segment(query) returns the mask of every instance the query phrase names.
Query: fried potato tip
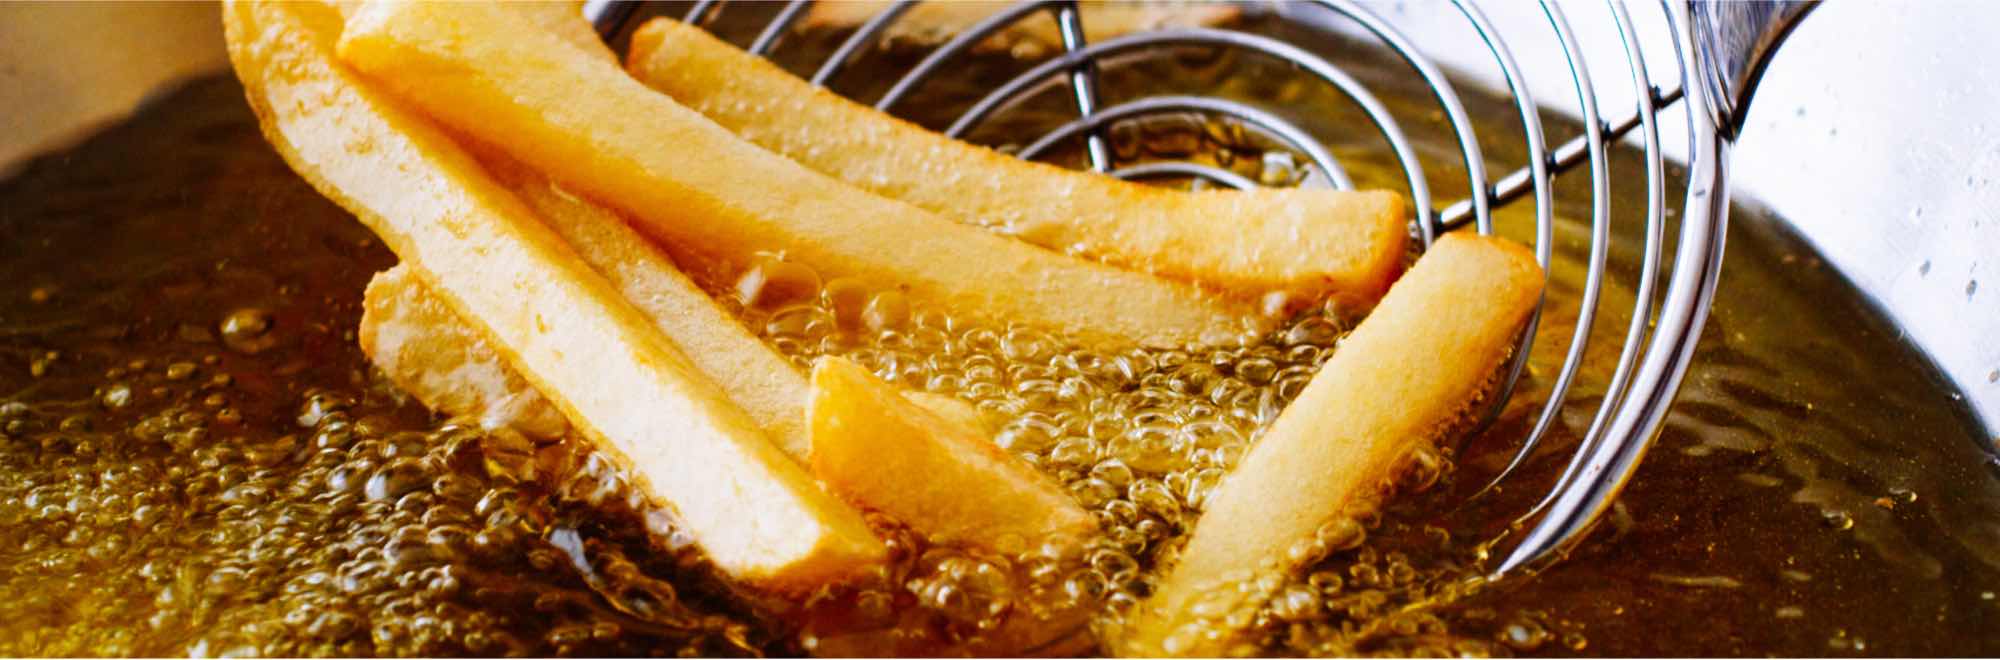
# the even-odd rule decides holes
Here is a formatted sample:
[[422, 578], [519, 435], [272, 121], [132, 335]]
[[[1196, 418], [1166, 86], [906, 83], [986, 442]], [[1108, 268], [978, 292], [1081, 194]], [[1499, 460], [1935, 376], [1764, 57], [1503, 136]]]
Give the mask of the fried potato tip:
[[1459, 424], [1510, 353], [1518, 331], [1540, 297], [1545, 276], [1527, 249], [1503, 239], [1453, 234], [1440, 239], [1392, 289], [1375, 310], [1361, 322], [1212, 495], [1177, 562], [1129, 620], [1113, 648], [1126, 655], [1230, 655], [1243, 640], [1223, 622], [1262, 603], [1257, 578], [1273, 573], [1288, 574], [1325, 551], [1314, 544], [1338, 543], [1342, 521], [1360, 515], [1413, 450], [1428, 445]]

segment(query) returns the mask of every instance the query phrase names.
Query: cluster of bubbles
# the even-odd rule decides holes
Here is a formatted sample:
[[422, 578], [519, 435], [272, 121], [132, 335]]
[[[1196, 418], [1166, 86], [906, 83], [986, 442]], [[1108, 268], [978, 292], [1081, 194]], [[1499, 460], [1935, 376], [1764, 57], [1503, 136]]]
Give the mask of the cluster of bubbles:
[[[1037, 329], [1015, 324], [985, 324], [913, 307], [898, 292], [872, 292], [842, 280], [823, 283], [806, 267], [767, 256], [747, 270], [726, 297], [736, 302], [746, 323], [802, 368], [827, 355], [846, 356], [900, 387], [960, 397], [1000, 420], [993, 442], [1060, 482], [1099, 521], [1099, 532], [1073, 561], [1043, 572], [1059, 607], [1092, 606], [1097, 630], [1111, 629], [1149, 592], [1162, 558], [1184, 540], [1208, 498], [1256, 438], [1302, 390], [1351, 326], [1348, 313], [1334, 304], [1303, 312], [1266, 335], [1240, 344], [1196, 349], [1106, 348], [1069, 343]], [[1278, 622], [1313, 621], [1323, 627], [1363, 621], [1380, 630], [1402, 630], [1389, 604], [1425, 599], [1435, 586], [1399, 555], [1384, 559], [1360, 545], [1379, 515], [1334, 522], [1340, 537], [1307, 552], [1348, 567], [1318, 569], [1270, 600], [1249, 624], [1271, 629]], [[1405, 492], [1427, 489], [1450, 467], [1446, 455], [1430, 450], [1410, 461], [1397, 487]], [[978, 590], [915, 580], [907, 588], [917, 596]], [[1437, 567], [1436, 577], [1465, 572]]]
[[107, 370], [91, 398], [74, 402], [0, 403], [0, 554], [9, 576], [0, 582], [0, 655], [258, 655], [263, 656], [641, 654], [672, 650], [704, 655], [753, 653], [763, 643], [718, 594], [681, 593], [708, 574], [692, 549], [662, 551], [651, 539], [676, 535], [623, 481], [611, 460], [568, 441], [538, 446], [510, 433], [490, 434], [459, 423], [437, 424], [366, 391], [310, 390], [300, 395], [296, 420], [269, 430], [245, 422], [232, 403], [242, 388], [209, 357], [159, 363], [139, 360]]

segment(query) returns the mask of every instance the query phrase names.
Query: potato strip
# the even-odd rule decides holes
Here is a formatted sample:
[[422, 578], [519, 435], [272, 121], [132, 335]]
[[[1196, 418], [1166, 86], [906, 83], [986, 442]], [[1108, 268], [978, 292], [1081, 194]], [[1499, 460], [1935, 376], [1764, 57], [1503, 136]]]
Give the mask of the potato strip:
[[1452, 234], [1438, 241], [1343, 342], [1329, 360], [1211, 496], [1185, 548], [1153, 595], [1131, 616], [1116, 649], [1125, 655], [1231, 655], [1242, 640], [1225, 622], [1262, 603], [1263, 594], [1254, 593], [1257, 578], [1275, 572], [1288, 574], [1316, 556], [1312, 546], [1327, 525], [1361, 513], [1410, 451], [1456, 426], [1508, 355], [1518, 331], [1540, 296], [1545, 277], [1527, 249], [1501, 239]]

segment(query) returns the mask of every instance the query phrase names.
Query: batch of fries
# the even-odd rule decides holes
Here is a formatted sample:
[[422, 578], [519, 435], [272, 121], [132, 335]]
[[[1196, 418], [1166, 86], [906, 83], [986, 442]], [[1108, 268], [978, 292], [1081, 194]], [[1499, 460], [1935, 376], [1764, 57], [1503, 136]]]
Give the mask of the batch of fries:
[[[1405, 272], [1407, 209], [1395, 193], [1292, 189], [1182, 192], [1027, 162], [930, 132], [821, 90], [696, 28], [660, 19], [637, 32], [623, 67], [571, 4], [244, 2], [224, 9], [232, 60], [269, 139], [297, 172], [368, 225], [402, 260], [369, 285], [360, 340], [382, 371], [428, 406], [540, 437], [576, 436], [620, 459], [634, 484], [675, 519], [733, 584], [780, 600], [876, 571], [891, 552], [863, 512], [878, 513], [940, 542], [998, 549], [1030, 539], [1079, 544], [1096, 530], [1092, 516], [1050, 477], [993, 444], [985, 414], [952, 397], [901, 390], [850, 361], [828, 356], [803, 374], [676, 265], [696, 260], [741, 272], [764, 268], [770, 286], [798, 267], [959, 317], [1036, 326], [1078, 342], [1186, 348], [1244, 341], [1300, 307], [1333, 297], [1372, 310], [1227, 476], [1151, 594], [1099, 648], [1136, 655], [1228, 654], [1242, 642], [1226, 616], [1262, 598], [1247, 577], [1298, 570], [1323, 527], [1373, 505], [1412, 449], [1440, 440], [1490, 384], [1540, 295], [1544, 276], [1526, 249], [1503, 240], [1454, 234], [1441, 239]], [[1049, 634], [1018, 633], [974, 652], [1021, 653], [1049, 640]]]

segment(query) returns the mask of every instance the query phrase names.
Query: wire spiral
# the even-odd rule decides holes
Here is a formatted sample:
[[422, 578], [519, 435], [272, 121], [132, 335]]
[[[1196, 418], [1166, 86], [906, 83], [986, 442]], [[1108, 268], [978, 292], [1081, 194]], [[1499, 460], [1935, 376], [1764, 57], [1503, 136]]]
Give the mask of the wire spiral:
[[[1704, 115], [1684, 111], [1692, 141], [1679, 240], [1671, 253], [1667, 247], [1668, 192], [1661, 143], [1661, 113], [1686, 100], [1682, 108], [1711, 108], [1714, 101], [1689, 81], [1699, 55], [1687, 35], [1688, 9], [1668, 3], [1659, 7], [1675, 37], [1671, 61], [1681, 76], [1662, 89], [1650, 78], [1640, 32], [1623, 0], [1604, 0], [1623, 48], [1636, 103], [1609, 121], [1576, 35], [1560, 3], [1541, 0], [1548, 34], [1526, 36], [1559, 42], [1583, 133], [1551, 148], [1538, 104], [1507, 41], [1474, 0], [1450, 0], [1460, 19], [1479, 37], [1504, 79], [1523, 136], [1526, 158], [1515, 170], [1495, 180], [1464, 100], [1442, 68], [1394, 23], [1355, 0], [1315, 0], [1281, 7], [1284, 19], [1330, 38], [1345, 31], [1366, 35], [1423, 81], [1457, 144], [1469, 197], [1438, 206], [1418, 150], [1393, 112], [1367, 85], [1336, 62], [1293, 43], [1245, 31], [1200, 27], [1162, 28], [1086, 43], [1082, 13], [1074, 0], [1025, 0], [1001, 9], [937, 46], [892, 84], [873, 106], [890, 113], [983, 41], [1023, 21], [1054, 19], [1062, 51], [992, 88], [943, 131], [958, 138], [1051, 84], [1067, 85], [1077, 118], [1029, 140], [1016, 155], [1032, 160], [1081, 138], [1088, 168], [1119, 178], [1192, 177], [1236, 189], [1258, 184], [1227, 169], [1194, 162], [1120, 163], [1103, 136], [1109, 126], [1150, 116], [1195, 113], [1252, 127], [1303, 157], [1311, 169], [1305, 184], [1352, 188], [1353, 181], [1332, 150], [1308, 131], [1267, 109], [1226, 98], [1161, 93], [1107, 104], [1099, 97], [1098, 70], [1118, 57], [1193, 46], [1231, 50], [1287, 64], [1298, 74], [1336, 91], [1365, 115], [1399, 165], [1414, 212], [1415, 231], [1427, 248], [1441, 233], [1466, 229], [1492, 235], [1496, 207], [1523, 202], [1533, 204], [1533, 250], [1544, 270], [1550, 267], [1555, 243], [1555, 178], [1579, 170], [1588, 171], [1589, 244], [1576, 320], [1546, 402], [1510, 463], [1487, 484], [1487, 490], [1512, 474], [1537, 449], [1567, 408], [1585, 405], [1568, 401], [1599, 318], [1614, 222], [1643, 221], [1644, 244], [1630, 317], [1605, 391], [1576, 452], [1549, 495], [1521, 521], [1541, 517], [1495, 572], [1497, 576], [1561, 553], [1602, 513], [1657, 433], [1684, 373], [1715, 285], [1727, 208], [1723, 158], [1727, 145]], [[1608, 149], [1633, 134], [1645, 172], [1644, 219], [1613, 218]], [[809, 78], [824, 87], [918, 4], [907, 0], [891, 4], [850, 33]], [[749, 52], [767, 56], [808, 12], [811, 0], [793, 0], [779, 9], [750, 44]], [[1485, 422], [1493, 420], [1519, 383], [1549, 302], [1531, 318]], [[608, 36], [628, 28], [636, 3], [593, 1], [586, 10]], [[724, 11], [720, 0], [693, 2], [681, 20], [701, 26]], [[1670, 275], [1662, 270], [1669, 254], [1676, 266]], [[1663, 296], [1657, 281], [1671, 276]]]

